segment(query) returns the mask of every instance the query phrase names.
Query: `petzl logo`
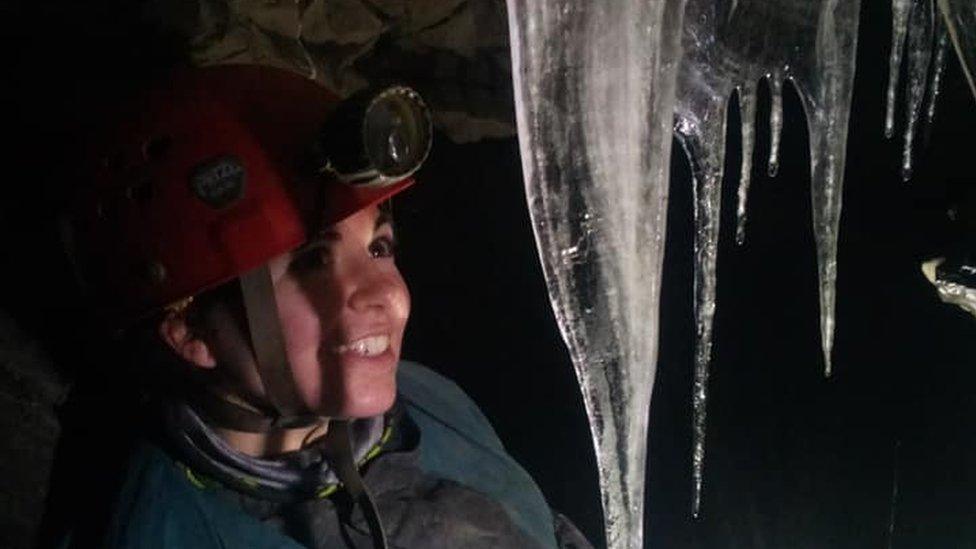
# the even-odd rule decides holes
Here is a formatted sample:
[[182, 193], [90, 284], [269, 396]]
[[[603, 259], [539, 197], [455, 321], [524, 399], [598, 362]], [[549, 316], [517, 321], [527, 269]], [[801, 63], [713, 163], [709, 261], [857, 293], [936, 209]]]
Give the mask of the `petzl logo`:
[[240, 160], [233, 156], [223, 156], [200, 165], [193, 172], [190, 177], [191, 187], [195, 195], [212, 207], [217, 208], [224, 208], [243, 196], [245, 181], [245, 170]]

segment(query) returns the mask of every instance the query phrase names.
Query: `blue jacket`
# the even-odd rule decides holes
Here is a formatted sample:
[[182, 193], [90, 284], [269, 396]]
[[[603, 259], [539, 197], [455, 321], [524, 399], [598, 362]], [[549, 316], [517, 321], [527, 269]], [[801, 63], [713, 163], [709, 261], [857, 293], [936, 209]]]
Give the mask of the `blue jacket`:
[[[401, 362], [398, 375], [399, 398], [407, 414], [420, 431], [418, 464], [424, 474], [463, 485], [497, 502], [521, 534], [547, 548], [557, 547], [552, 513], [534, 481], [508, 454], [487, 420], [478, 408], [457, 385], [419, 364]], [[223, 490], [212, 490], [198, 483], [168, 454], [156, 446], [145, 442], [136, 452], [131, 462], [107, 536], [107, 547], [148, 549], [157, 548], [280, 548], [296, 549], [302, 546], [275, 528], [261, 522], [246, 512]]]

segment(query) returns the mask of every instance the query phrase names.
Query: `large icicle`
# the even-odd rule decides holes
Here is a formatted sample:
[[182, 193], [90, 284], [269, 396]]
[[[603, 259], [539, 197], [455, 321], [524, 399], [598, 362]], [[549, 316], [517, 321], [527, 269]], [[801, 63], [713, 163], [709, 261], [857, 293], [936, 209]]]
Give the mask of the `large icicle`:
[[674, 87], [684, 0], [645, 0], [629, 2], [592, 2], [585, 0], [508, 0], [517, 119], [529, 209], [554, 311], [580, 381], [597, 454], [608, 548], [643, 548], [643, 513], [648, 411], [657, 358], [659, 292], [664, 245]]
[[782, 79], [789, 78], [799, 91], [808, 119], [811, 149], [811, 186], [820, 283], [821, 333], [826, 375], [831, 373], [830, 353], [833, 339], [837, 239], [848, 120], [852, 90], [859, 2], [848, 0], [688, 0], [682, 43], [686, 54], [679, 69], [675, 128], [692, 163], [696, 196], [695, 295], [697, 342], [693, 394], [693, 514], [699, 514], [704, 467], [708, 372], [712, 343], [712, 322], [714, 317], [721, 188], [723, 174], [727, 105], [732, 92], [738, 88], [742, 115], [743, 157], [740, 177], [737, 240], [743, 237], [747, 195], [752, 162], [756, 82], [765, 76], [769, 80], [772, 102], [770, 126], [771, 135], [770, 172], [776, 172], [782, 115]]

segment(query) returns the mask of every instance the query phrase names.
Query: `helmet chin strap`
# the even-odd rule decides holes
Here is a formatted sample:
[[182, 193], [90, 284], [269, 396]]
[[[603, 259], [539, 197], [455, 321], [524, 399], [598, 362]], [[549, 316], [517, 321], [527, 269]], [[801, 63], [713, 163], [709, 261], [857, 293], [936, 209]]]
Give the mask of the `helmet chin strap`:
[[265, 390], [265, 397], [272, 409], [271, 429], [285, 429], [310, 425], [320, 419], [305, 408], [298, 395], [287, 359], [284, 337], [279, 322], [271, 275], [266, 264], [240, 275], [239, 281], [251, 344], [258, 372]]
[[[238, 404], [228, 402], [242, 411], [237, 414], [263, 417], [265, 425], [250, 425], [254, 427], [265, 427], [264, 431], [268, 431], [308, 426], [322, 419], [308, 410], [299, 398], [288, 362], [273, 289], [273, 283], [267, 264], [243, 274], [240, 278], [240, 284], [251, 342], [259, 374], [265, 389], [266, 398], [272, 408], [270, 417], [256, 410], [249, 410]], [[331, 420], [326, 437], [325, 446], [327, 458], [355, 504], [360, 507], [365, 517], [376, 549], [387, 549], [386, 536], [374, 502], [360, 475], [354, 459], [348, 420]], [[251, 417], [249, 422], [253, 423], [255, 418]]]
[[264, 388], [264, 397], [256, 397], [217, 390], [213, 387], [203, 387], [190, 396], [194, 407], [213, 424], [230, 429], [253, 433], [265, 433], [287, 429], [307, 427], [321, 422], [323, 418], [309, 411], [299, 397], [287, 359], [284, 338], [279, 321], [272, 280], [267, 264], [240, 275], [239, 281], [250, 344], [256, 368]]

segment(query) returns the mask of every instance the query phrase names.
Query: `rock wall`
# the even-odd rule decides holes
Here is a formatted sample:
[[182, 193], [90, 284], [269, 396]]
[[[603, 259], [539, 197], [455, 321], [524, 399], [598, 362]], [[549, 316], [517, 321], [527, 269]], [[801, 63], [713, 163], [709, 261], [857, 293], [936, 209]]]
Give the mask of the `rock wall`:
[[224, 0], [198, 0], [192, 3], [155, 1], [147, 4], [146, 17], [169, 33], [180, 38], [192, 63], [200, 65], [235, 63], [267, 64], [305, 74], [344, 96], [371, 85], [393, 81], [404, 82], [417, 88], [432, 106], [436, 125], [456, 142], [468, 142], [488, 137], [506, 137], [514, 134], [514, 126], [506, 14], [504, 0], [309, 0], [270, 0], [231, 2]]

